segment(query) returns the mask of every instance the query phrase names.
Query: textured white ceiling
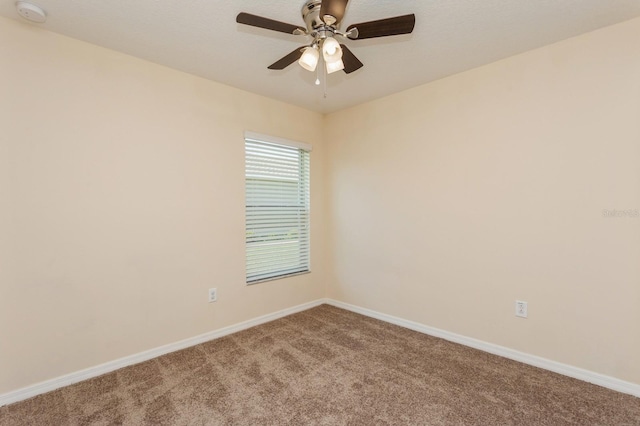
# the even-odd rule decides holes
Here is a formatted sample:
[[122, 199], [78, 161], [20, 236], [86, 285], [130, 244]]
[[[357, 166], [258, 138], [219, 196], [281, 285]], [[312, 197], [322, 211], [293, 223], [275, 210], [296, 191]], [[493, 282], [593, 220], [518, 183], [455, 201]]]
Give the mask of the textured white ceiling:
[[[350, 0], [342, 27], [354, 23], [411, 13], [417, 14], [414, 34], [384, 38], [345, 42], [366, 66], [352, 74], [336, 73], [328, 76], [327, 98], [323, 97], [323, 89], [314, 85], [315, 75], [294, 64], [283, 71], [268, 71], [267, 66], [308, 41], [304, 36], [293, 36], [237, 24], [234, 17], [241, 11], [304, 26], [300, 14], [304, 0], [278, 0], [266, 1], [244, 0], [33, 0], [47, 11], [48, 19], [45, 24], [34, 24], [46, 29], [249, 91], [325, 113], [331, 112], [406, 89], [605, 26], [640, 16], [640, 0]], [[0, 0], [0, 15], [19, 20], [13, 0]]]

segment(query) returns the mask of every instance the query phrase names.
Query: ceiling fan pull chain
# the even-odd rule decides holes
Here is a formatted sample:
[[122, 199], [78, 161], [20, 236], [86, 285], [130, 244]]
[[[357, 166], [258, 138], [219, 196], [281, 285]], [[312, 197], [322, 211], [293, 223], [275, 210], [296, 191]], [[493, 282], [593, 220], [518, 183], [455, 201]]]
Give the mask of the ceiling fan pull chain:
[[320, 76], [320, 68], [322, 67], [316, 67], [316, 78], [317, 76], [315, 83], [318, 87], [321, 83]]
[[326, 100], [327, 96], [327, 74], [326, 65], [324, 62], [324, 58], [323, 61], [322, 67], [324, 79], [323, 77], [324, 85], [323, 84], [324, 97]]

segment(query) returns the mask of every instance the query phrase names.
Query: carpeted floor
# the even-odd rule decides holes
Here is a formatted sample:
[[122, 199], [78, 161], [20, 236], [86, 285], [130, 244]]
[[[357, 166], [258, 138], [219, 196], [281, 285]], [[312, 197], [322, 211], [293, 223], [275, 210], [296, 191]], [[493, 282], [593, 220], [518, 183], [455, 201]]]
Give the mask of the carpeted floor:
[[389, 424], [434, 425], [640, 425], [640, 399], [612, 391], [332, 307], [325, 305], [216, 340], [177, 352], [15, 404], [0, 408], [0, 425], [146, 424], [155, 425], [278, 425], [282, 424], [365, 425]]

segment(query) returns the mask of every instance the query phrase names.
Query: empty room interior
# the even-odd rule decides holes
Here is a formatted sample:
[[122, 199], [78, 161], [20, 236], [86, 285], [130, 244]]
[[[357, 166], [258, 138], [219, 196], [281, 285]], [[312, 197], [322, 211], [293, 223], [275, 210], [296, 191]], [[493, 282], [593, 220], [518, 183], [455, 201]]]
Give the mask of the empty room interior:
[[488, 1], [299, 0], [170, 2], [166, 0], [116, 1], [0, 0], [0, 425], [143, 424], [640, 425], [640, 0]]

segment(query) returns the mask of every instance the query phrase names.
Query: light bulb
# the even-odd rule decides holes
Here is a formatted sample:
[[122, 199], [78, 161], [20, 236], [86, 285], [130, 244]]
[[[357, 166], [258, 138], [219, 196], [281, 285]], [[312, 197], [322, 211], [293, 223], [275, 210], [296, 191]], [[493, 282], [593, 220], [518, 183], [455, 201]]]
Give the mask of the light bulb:
[[304, 51], [298, 62], [300, 66], [309, 71], [315, 71], [319, 58], [319, 53], [316, 47], [312, 46], [313, 47], [307, 47]]
[[319, 78], [317, 78], [315, 82], [315, 85], [320, 85], [320, 83], [321, 83]]
[[342, 58], [342, 50], [338, 42], [332, 37], [329, 37], [324, 40], [323, 45], [323, 56], [326, 62], [328, 63], [332, 62], [336, 62]]
[[330, 39], [330, 41], [325, 44], [325, 52], [329, 55], [333, 55], [336, 53], [337, 49], [337, 43], [335, 43], [335, 39]]

